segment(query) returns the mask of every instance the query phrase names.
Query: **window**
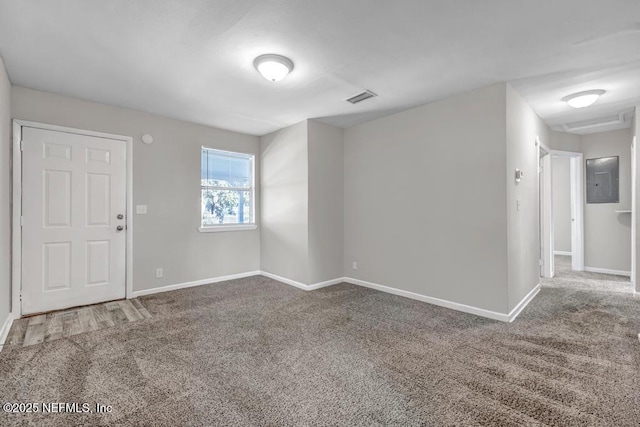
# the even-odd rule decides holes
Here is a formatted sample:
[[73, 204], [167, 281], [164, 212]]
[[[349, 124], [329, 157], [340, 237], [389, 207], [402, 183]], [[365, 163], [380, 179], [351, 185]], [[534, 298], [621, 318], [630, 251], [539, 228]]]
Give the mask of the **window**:
[[233, 229], [255, 228], [254, 209], [254, 156], [248, 154], [229, 152], [202, 147], [201, 158], [201, 231], [222, 231]]

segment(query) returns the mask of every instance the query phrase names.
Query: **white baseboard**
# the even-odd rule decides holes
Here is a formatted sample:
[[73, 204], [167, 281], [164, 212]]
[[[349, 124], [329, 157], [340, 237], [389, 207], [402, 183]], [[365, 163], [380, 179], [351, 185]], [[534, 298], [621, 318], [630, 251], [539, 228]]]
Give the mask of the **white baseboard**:
[[626, 276], [630, 277], [631, 276], [631, 272], [629, 271], [625, 271], [608, 269], [602, 268], [588, 267], [584, 266], [584, 271], [589, 272], [606, 274], [622, 276]]
[[427, 296], [408, 291], [402, 290], [357, 279], [346, 277], [345, 280], [346, 282], [392, 294], [401, 296], [447, 308], [488, 318], [505, 322], [510, 322], [510, 315], [506, 314], [479, 308], [446, 300]]
[[134, 291], [132, 297], [136, 297], [209, 284], [259, 275], [261, 275], [304, 290], [309, 291], [345, 282], [420, 301], [488, 318], [505, 322], [512, 322], [526, 306], [537, 294], [540, 290], [539, 284], [508, 314], [500, 313], [450, 301], [423, 295], [412, 292], [347, 277], [342, 277], [309, 285], [264, 271], [249, 272], [182, 283], [144, 290]]
[[286, 284], [299, 288], [299, 289], [308, 290], [308, 285], [306, 285], [300, 282], [270, 273], [265, 271], [261, 271], [260, 273], [261, 275]]
[[304, 290], [308, 291], [344, 282], [377, 290], [383, 292], [400, 296], [475, 315], [505, 322], [512, 322], [536, 295], [540, 290], [540, 284], [536, 285], [518, 304], [509, 314], [501, 313], [437, 298], [427, 296], [362, 280], [348, 277], [342, 277], [327, 281], [309, 285], [264, 271], [261, 271], [261, 275]]
[[333, 285], [344, 282], [344, 278], [338, 278], [330, 280], [309, 285], [304, 284], [300, 282], [270, 273], [265, 271], [261, 271], [260, 274], [263, 276], [270, 278], [301, 289], [309, 291]]
[[12, 325], [12, 324], [15, 319], [15, 315], [14, 317], [13, 313], [9, 313], [9, 314], [7, 318], [0, 329], [0, 351], [1, 351], [5, 343]]
[[243, 278], [260, 275], [260, 271], [249, 272], [211, 278], [188, 282], [181, 283], [143, 290], [133, 291], [132, 294], [132, 298], [164, 292], [197, 286], [216, 283], [231, 280]]
[[512, 322], [520, 313], [534, 298], [539, 292], [541, 288], [541, 284], [537, 284], [511, 311], [508, 316], [508, 322]]
[[568, 256], [572, 256], [572, 252], [570, 251], [554, 251], [554, 255]]
[[345, 278], [343, 277], [339, 277], [341, 278], [338, 278], [326, 281], [320, 282], [314, 284], [308, 285], [308, 290], [313, 290], [322, 288], [345, 282]]

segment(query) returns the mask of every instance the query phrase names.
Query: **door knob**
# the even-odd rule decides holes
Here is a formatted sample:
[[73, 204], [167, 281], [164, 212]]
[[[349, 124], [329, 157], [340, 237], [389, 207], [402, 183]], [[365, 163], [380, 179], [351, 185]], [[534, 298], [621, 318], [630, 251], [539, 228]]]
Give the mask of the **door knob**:
[[121, 231], [125, 229], [124, 228], [122, 225], [118, 225], [116, 228], [117, 231]]
[[124, 217], [124, 215], [122, 214], [118, 214], [117, 217], [117, 219], [122, 220]]

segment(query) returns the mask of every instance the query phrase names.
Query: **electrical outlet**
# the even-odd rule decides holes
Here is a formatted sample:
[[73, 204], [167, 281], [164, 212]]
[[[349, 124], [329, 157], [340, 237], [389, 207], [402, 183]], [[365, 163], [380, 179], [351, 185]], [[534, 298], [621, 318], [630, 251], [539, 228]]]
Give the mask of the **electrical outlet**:
[[357, 263], [355, 260], [352, 264], [352, 268], [353, 270], [357, 270], [358, 268]]
[[156, 271], [156, 278], [162, 278], [163, 276], [163, 268], [157, 268]]

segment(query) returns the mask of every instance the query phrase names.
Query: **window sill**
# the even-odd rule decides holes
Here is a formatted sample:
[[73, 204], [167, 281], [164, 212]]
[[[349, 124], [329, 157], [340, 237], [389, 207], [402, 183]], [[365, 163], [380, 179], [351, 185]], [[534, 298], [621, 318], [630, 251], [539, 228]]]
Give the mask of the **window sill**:
[[253, 230], [257, 229], [257, 224], [240, 224], [236, 225], [220, 225], [216, 226], [200, 227], [199, 231], [203, 233], [217, 232], [236, 231], [240, 231]]

